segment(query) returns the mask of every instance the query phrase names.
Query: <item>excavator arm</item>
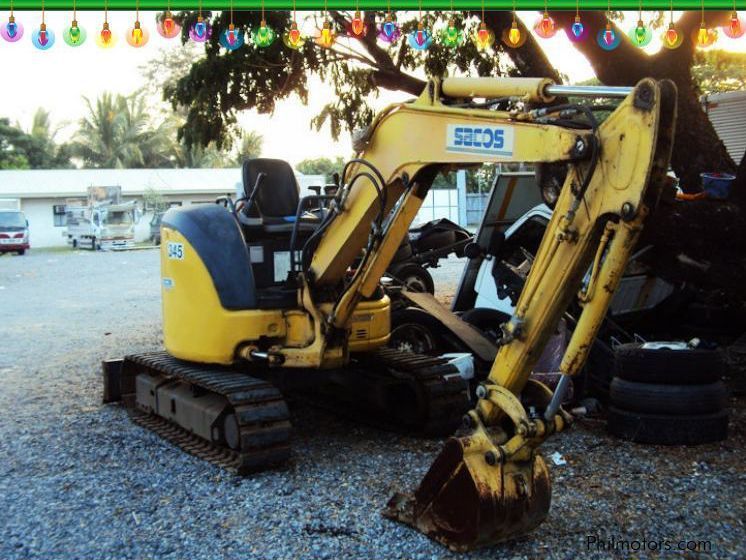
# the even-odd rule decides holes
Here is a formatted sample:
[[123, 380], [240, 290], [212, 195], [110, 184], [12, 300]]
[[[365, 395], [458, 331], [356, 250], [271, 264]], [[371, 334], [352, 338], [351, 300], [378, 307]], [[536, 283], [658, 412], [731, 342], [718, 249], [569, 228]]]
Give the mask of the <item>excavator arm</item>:
[[[314, 292], [339, 284], [354, 258], [364, 249], [365, 255], [354, 277], [324, 319], [330, 328], [345, 329], [359, 300], [371, 295], [416, 215], [436, 172], [487, 162], [568, 162], [570, 168], [553, 214], [512, 318], [503, 326], [504, 338], [489, 376], [479, 388], [477, 406], [465, 416], [464, 434], [449, 440], [412, 496], [395, 495], [385, 513], [414, 527], [457, 551], [498, 542], [530, 531], [545, 519], [550, 505], [550, 476], [537, 448], [550, 435], [563, 429], [569, 419], [560, 407], [572, 376], [582, 367], [647, 216], [665, 180], [671, 152], [676, 110], [675, 85], [646, 78], [627, 92], [601, 90], [597, 96], [625, 96], [617, 108], [599, 125], [589, 110], [573, 105], [553, 105], [552, 82], [539, 79], [477, 79], [432, 80], [417, 102], [393, 106], [381, 114], [359, 141], [360, 159], [348, 167], [345, 179], [359, 175], [355, 185], [348, 189], [313, 254], [306, 280]], [[544, 346], [573, 298], [577, 298], [583, 309], [561, 364], [562, 379], [554, 392], [528, 378]], [[545, 108], [506, 112], [469, 107], [474, 98], [520, 98], [529, 104], [542, 103]], [[586, 126], [578, 126], [578, 115], [583, 113]]]

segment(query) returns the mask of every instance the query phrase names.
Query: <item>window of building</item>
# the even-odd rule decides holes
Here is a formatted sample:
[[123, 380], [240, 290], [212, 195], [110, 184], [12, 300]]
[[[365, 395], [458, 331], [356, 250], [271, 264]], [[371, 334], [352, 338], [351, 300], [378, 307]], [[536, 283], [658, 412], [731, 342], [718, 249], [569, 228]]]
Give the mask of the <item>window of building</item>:
[[53, 225], [56, 227], [63, 227], [67, 225], [67, 218], [65, 205], [53, 205]]

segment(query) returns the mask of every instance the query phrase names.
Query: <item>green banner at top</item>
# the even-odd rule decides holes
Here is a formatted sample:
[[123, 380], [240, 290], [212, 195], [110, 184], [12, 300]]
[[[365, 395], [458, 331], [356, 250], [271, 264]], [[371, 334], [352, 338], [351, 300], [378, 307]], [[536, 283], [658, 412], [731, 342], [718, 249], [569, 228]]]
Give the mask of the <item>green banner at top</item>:
[[[296, 0], [295, 5], [298, 11], [327, 9], [342, 10], [367, 9], [384, 11], [389, 7], [392, 11], [401, 10], [435, 10], [475, 10], [512, 10], [514, 6], [518, 10], [543, 10], [545, 6], [544, 0], [488, 0], [457, 0], [453, 2], [449, 0], [427, 0], [420, 3], [415, 0], [360, 0], [304, 0]], [[200, 6], [199, 0], [171, 0], [170, 5], [171, 11], [186, 10], [197, 10]], [[201, 4], [202, 10], [228, 10], [231, 6], [230, 0], [202, 0]], [[609, 6], [608, 0], [580, 0], [579, 4], [580, 10], [606, 10]], [[639, 0], [612, 0], [611, 10], [639, 10], [641, 5]], [[733, 10], [733, 0], [704, 0], [704, 7], [708, 10]], [[644, 0], [642, 4], [643, 11], [656, 10], [669, 10], [671, 6], [670, 0]], [[702, 6], [701, 0], [673, 0], [673, 10], [699, 10]], [[73, 0], [44, 0], [44, 7], [48, 10], [72, 10]], [[576, 0], [551, 0], [546, 4], [550, 10], [576, 10]], [[107, 5], [109, 10], [135, 10], [136, 4], [135, 0], [108, 0]], [[268, 10], [289, 10], [293, 8], [293, 0], [265, 0], [264, 7]], [[13, 7], [17, 10], [41, 10], [42, 0], [14, 0]], [[76, 0], [77, 10], [104, 10], [104, 0]], [[140, 0], [139, 5], [140, 10], [165, 10], [169, 0]], [[255, 0], [233, 0], [233, 10], [260, 10], [263, 4]], [[10, 10], [10, 0], [3, 0], [0, 5]], [[746, 9], [743, 0], [737, 3], [739, 8]]]

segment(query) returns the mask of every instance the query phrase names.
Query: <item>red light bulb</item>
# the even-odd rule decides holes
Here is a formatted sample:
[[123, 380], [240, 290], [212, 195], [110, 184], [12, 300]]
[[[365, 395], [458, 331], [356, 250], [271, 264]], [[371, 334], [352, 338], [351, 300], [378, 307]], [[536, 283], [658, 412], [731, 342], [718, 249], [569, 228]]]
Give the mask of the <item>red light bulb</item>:
[[350, 27], [351, 34], [357, 37], [364, 35], [366, 30], [366, 26], [363, 20], [359, 11], [356, 11], [353, 19], [351, 20]]
[[678, 33], [673, 25], [673, 23], [671, 23], [666, 33], [666, 39], [669, 45], [673, 45], [677, 42], [678, 38]]

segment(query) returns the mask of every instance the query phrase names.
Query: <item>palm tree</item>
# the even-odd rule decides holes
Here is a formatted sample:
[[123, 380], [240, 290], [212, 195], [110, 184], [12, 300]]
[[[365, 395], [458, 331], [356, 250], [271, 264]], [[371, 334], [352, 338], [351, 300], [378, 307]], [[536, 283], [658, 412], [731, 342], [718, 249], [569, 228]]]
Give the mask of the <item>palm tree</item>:
[[240, 144], [238, 148], [238, 152], [233, 159], [233, 163], [240, 166], [245, 159], [251, 159], [259, 157], [262, 153], [263, 143], [264, 140], [262, 135], [255, 131], [245, 131], [242, 136]]
[[168, 126], [153, 123], [143, 95], [138, 93], [126, 97], [105, 92], [93, 103], [88, 98], [84, 98], [89, 114], [80, 121], [80, 128], [75, 137], [73, 145], [74, 153], [83, 160], [86, 166], [101, 168], [121, 168], [174, 167], [174, 157], [175, 131]]

